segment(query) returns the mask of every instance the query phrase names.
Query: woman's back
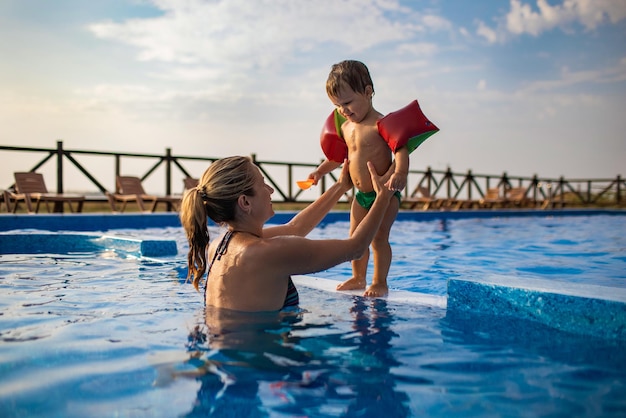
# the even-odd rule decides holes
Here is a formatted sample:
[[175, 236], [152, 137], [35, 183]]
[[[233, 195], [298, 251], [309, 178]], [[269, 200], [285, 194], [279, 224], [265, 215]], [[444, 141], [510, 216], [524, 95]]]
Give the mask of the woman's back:
[[[246, 232], [233, 232], [229, 231], [222, 238], [215, 241], [209, 249], [209, 257], [213, 260], [206, 284], [205, 299], [207, 306], [211, 306], [241, 311], [274, 311], [283, 308], [287, 299], [290, 279], [289, 275], [282, 275], [276, 270], [267, 265], [267, 260], [264, 254], [268, 249], [269, 244], [261, 238]], [[290, 295], [293, 302], [294, 287]]]

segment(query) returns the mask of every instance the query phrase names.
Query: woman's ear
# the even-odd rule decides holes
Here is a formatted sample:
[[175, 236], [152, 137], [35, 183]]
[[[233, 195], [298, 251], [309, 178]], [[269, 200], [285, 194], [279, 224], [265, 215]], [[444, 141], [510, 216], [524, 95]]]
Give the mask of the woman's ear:
[[249, 214], [251, 209], [251, 205], [249, 200], [247, 196], [243, 194], [239, 196], [237, 200], [237, 204], [241, 210], [245, 213]]

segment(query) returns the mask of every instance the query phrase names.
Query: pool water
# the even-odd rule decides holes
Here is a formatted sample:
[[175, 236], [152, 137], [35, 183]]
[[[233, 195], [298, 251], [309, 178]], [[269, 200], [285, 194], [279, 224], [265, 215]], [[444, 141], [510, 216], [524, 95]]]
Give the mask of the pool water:
[[[276, 314], [245, 315], [226, 311], [204, 310], [201, 296], [184, 280], [186, 242], [179, 228], [124, 231], [176, 239], [180, 255], [161, 259], [139, 259], [109, 252], [60, 254], [0, 255], [0, 417], [206, 417], [277, 417], [540, 416], [624, 416], [626, 412], [626, 341], [601, 339], [557, 331], [540, 324], [508, 317], [458, 313], [435, 307], [364, 298], [300, 287], [301, 310]], [[625, 287], [626, 273], [626, 233], [622, 216], [593, 216], [586, 218], [497, 218], [395, 223], [392, 233], [394, 256], [389, 283], [394, 288], [445, 296], [446, 278], [498, 274]], [[347, 232], [347, 223], [335, 222], [317, 229], [311, 236], [343, 237]], [[347, 263], [316, 275], [343, 281], [351, 272]]]
[[[450, 219], [426, 222], [412, 221], [397, 222], [393, 225], [390, 238], [393, 254], [393, 260], [389, 275], [389, 285], [394, 288], [440, 295], [445, 295], [447, 279], [457, 277], [480, 277], [487, 273], [529, 278], [548, 279], [626, 288], [626, 223], [623, 216], [588, 216], [584, 217], [536, 217], [514, 218], [509, 217]], [[348, 227], [348, 222], [337, 222], [312, 232], [311, 237], [342, 237]], [[351, 277], [351, 265], [347, 263], [316, 275], [333, 279], [342, 276]], [[370, 278], [373, 267], [371, 256], [368, 273]]]

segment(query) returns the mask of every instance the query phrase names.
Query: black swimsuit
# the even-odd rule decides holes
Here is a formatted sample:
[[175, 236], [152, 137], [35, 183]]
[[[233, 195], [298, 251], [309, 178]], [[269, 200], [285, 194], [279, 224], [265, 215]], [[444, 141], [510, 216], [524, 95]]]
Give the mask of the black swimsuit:
[[[211, 268], [215, 260], [220, 260], [222, 255], [224, 255], [231, 239], [235, 232], [235, 231], [228, 230], [220, 242], [212, 259], [208, 267], [207, 277], [207, 281], [205, 283], [205, 304], [206, 302], [206, 293], [208, 285], [208, 276], [210, 273]], [[299, 306], [299, 295], [297, 290], [290, 276], [289, 278], [287, 292], [283, 306], [281, 309], [288, 307]]]

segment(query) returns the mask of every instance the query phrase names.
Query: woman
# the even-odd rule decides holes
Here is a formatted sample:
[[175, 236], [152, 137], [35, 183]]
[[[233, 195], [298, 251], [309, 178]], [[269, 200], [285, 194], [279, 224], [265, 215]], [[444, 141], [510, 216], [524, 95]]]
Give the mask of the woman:
[[[205, 302], [207, 306], [250, 312], [273, 311], [299, 304], [298, 294], [290, 275], [314, 273], [360, 257], [368, 247], [380, 224], [393, 192], [384, 187], [382, 178], [375, 173], [373, 167], [368, 164], [375, 190], [379, 196], [363, 221], [349, 239], [312, 240], [304, 238], [326, 215], [342, 195], [352, 187], [346, 161], [337, 182], [315, 201], [286, 224], [264, 228], [264, 223], [274, 215], [271, 200], [272, 188], [266, 184], [260, 171], [249, 158], [236, 156], [219, 160], [211, 164], [201, 178], [197, 187], [187, 192], [182, 201], [180, 217], [189, 242], [188, 267], [195, 289], [208, 268], [208, 276], [205, 286]], [[207, 217], [227, 227], [227, 231], [222, 238], [209, 244]]]

